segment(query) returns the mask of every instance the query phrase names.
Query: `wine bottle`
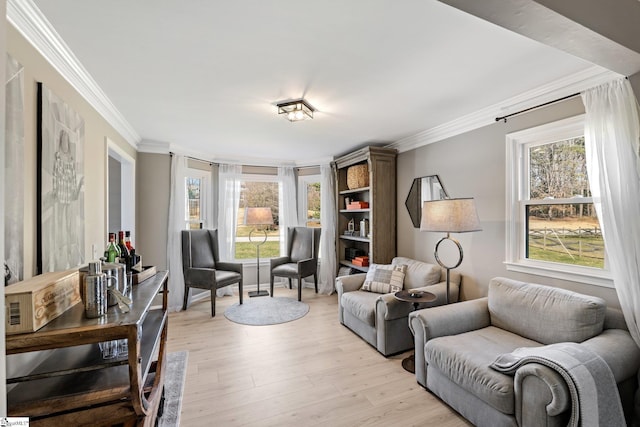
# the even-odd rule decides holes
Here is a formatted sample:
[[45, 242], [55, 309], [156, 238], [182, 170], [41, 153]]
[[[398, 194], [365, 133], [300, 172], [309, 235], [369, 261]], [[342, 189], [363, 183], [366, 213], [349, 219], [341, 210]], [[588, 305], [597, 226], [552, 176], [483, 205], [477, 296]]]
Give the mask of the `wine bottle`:
[[115, 242], [115, 233], [109, 233], [109, 241], [107, 247], [105, 251], [105, 255], [106, 261], [111, 263], [116, 262], [118, 258], [120, 258], [121, 254], [119, 248]]
[[134, 250], [133, 246], [132, 245], [130, 235], [130, 231], [125, 231], [125, 244], [130, 253]]
[[124, 235], [124, 231], [118, 231], [118, 246], [120, 250], [120, 261], [118, 262], [125, 264], [127, 271], [130, 271], [130, 256], [129, 251], [125, 243]]

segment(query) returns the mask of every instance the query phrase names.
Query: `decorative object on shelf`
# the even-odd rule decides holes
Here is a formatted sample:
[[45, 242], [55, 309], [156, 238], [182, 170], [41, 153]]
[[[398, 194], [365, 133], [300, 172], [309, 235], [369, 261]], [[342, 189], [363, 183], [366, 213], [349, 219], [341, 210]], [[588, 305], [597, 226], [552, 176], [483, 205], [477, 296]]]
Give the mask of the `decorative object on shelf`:
[[5, 292], [4, 302], [6, 309], [5, 329], [6, 335], [35, 332], [81, 301], [79, 275], [76, 269], [66, 271], [45, 273], [10, 285], [4, 288]]
[[415, 228], [419, 228], [421, 219], [422, 204], [427, 201], [447, 199], [448, 195], [441, 182], [438, 175], [432, 175], [414, 179], [410, 190], [405, 201], [405, 205]]
[[297, 100], [281, 102], [277, 103], [278, 110], [278, 114], [283, 114], [286, 119], [292, 122], [300, 121], [308, 119], [313, 119], [313, 114], [315, 110], [306, 100], [302, 99]]
[[[99, 318], [105, 315], [107, 310], [107, 275], [101, 271], [101, 262], [90, 262], [88, 266], [88, 273], [84, 276], [82, 285], [83, 287], [83, 294], [85, 314], [86, 318]], [[109, 276], [109, 280], [118, 280], [114, 276]]]
[[[353, 218], [351, 218], [348, 223], [348, 224], [347, 232], [351, 233], [347, 235], [353, 235], [353, 234], [355, 230], [355, 222]], [[345, 234], [347, 234], [346, 232]]]
[[369, 202], [359, 201], [351, 201], [347, 207], [348, 210], [367, 209], [370, 207]]
[[360, 221], [360, 236], [363, 237], [367, 237], [369, 233], [369, 220], [366, 218], [365, 218]]
[[37, 234], [36, 265], [37, 273], [66, 270], [83, 264], [85, 254], [84, 245], [85, 239], [84, 224], [84, 121], [82, 117], [44, 85], [38, 81], [37, 138], [37, 171], [38, 175], [37, 188]]
[[[473, 198], [458, 198], [424, 202], [422, 210], [422, 218], [420, 228], [421, 231], [439, 232], [445, 232], [446, 236], [440, 239], [437, 243], [435, 247], [434, 255], [439, 265], [446, 269], [446, 303], [449, 304], [450, 284], [450, 270], [458, 267], [461, 263], [463, 259], [463, 251], [459, 242], [455, 239], [450, 237], [450, 233], [457, 233], [481, 231], [479, 219]], [[455, 265], [448, 266], [442, 262], [439, 256], [438, 251], [440, 244], [446, 240], [450, 240], [457, 246], [459, 253], [459, 258]]]
[[361, 164], [348, 167], [347, 172], [347, 187], [351, 190], [365, 187], [369, 186], [369, 177], [368, 164], [364, 163], [365, 164]]
[[263, 232], [264, 236], [262, 241], [255, 241], [251, 238], [255, 232], [259, 231], [257, 226], [273, 225], [273, 217], [271, 208], [267, 207], [252, 207], [247, 209], [245, 220], [245, 225], [253, 225], [255, 226], [251, 231], [249, 235], [249, 241], [256, 245], [256, 272], [257, 290], [255, 291], [248, 292], [249, 297], [263, 296], [267, 296], [270, 294], [265, 290], [260, 290], [260, 246], [267, 241], [267, 234], [266, 229], [262, 228], [261, 231]]

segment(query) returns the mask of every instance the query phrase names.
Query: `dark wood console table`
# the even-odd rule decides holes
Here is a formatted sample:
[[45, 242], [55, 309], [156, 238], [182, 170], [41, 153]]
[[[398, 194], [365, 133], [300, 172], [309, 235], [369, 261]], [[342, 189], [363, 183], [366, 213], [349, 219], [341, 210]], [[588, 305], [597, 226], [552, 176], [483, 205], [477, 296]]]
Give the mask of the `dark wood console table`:
[[[133, 303], [128, 313], [121, 313], [117, 305], [109, 308], [107, 316], [101, 319], [85, 319], [83, 303], [76, 305], [36, 332], [6, 336], [6, 349], [8, 357], [20, 353], [48, 350], [46, 359], [26, 375], [7, 379], [7, 399], [8, 415], [29, 417], [31, 426], [48, 425], [106, 425], [121, 424], [126, 426], [141, 425], [154, 425], [163, 397], [166, 360], [168, 272], [163, 271], [133, 287]], [[98, 343], [118, 339], [128, 339], [128, 355], [109, 359], [102, 358]], [[159, 292], [163, 293], [161, 308], [152, 308], [152, 301]]]

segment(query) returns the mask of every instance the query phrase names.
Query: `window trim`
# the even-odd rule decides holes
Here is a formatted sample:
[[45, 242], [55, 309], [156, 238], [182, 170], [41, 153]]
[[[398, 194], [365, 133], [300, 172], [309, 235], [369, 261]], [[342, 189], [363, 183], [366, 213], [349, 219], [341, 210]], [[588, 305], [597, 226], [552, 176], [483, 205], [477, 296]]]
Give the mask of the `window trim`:
[[[506, 135], [506, 184], [505, 259], [504, 263], [508, 271], [512, 271], [548, 277], [610, 288], [614, 287], [611, 273], [606, 268], [606, 259], [604, 269], [543, 261], [524, 258], [526, 239], [523, 232], [524, 228], [525, 206], [529, 204], [538, 204], [538, 200], [533, 202], [523, 199], [528, 192], [529, 181], [523, 177], [528, 176], [528, 167], [525, 163], [525, 148], [534, 145], [541, 145], [584, 135], [584, 124], [585, 114], [580, 115], [515, 132]], [[539, 201], [545, 204], [554, 204], [571, 200], [575, 203], [576, 199], [555, 199], [551, 200]], [[592, 198], [583, 197], [580, 201], [584, 203], [592, 203]]]
[[190, 220], [189, 217], [189, 213], [187, 183], [187, 179], [200, 179], [200, 194], [209, 191], [210, 179], [210, 171], [203, 170], [198, 168], [187, 167], [184, 179], [185, 190], [184, 211], [185, 212], [184, 219], [186, 229], [191, 229], [189, 224], [195, 224], [199, 223], [201, 229], [207, 227], [207, 211], [206, 213], [207, 206], [202, 205], [202, 195], [200, 198], [200, 221]]
[[[312, 175], [298, 176], [298, 222], [306, 227], [307, 221], [306, 213], [308, 209], [307, 188], [309, 184], [317, 183], [321, 184], [321, 174], [316, 174]], [[316, 224], [321, 225], [321, 221], [319, 219]]]

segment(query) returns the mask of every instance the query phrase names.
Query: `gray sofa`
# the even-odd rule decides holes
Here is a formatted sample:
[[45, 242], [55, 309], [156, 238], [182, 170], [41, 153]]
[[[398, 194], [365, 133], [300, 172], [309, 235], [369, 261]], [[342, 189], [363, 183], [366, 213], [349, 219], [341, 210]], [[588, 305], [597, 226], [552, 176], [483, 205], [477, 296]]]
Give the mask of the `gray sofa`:
[[[338, 295], [339, 315], [340, 322], [358, 335], [384, 355], [387, 356], [413, 348], [414, 342], [408, 326], [408, 315], [413, 309], [412, 304], [396, 300], [393, 293], [385, 294], [374, 293], [360, 290], [365, 279], [366, 273], [338, 277], [335, 282]], [[397, 257], [392, 260], [393, 265], [407, 265], [404, 281], [404, 289], [415, 289], [429, 291], [437, 296], [436, 300], [420, 307], [430, 307], [445, 304], [446, 295], [445, 271], [438, 266], [402, 257]], [[458, 298], [460, 282], [460, 275], [452, 272], [450, 280], [450, 296], [452, 302], [456, 302]]]
[[600, 356], [612, 371], [627, 416], [633, 413], [633, 396], [637, 389], [637, 374], [640, 367], [640, 351], [627, 330], [623, 316], [619, 310], [608, 309], [602, 299], [546, 286], [525, 283], [503, 278], [493, 278], [489, 286], [488, 297], [411, 313], [409, 320], [415, 339], [415, 370], [417, 382], [424, 386], [477, 426], [555, 426], [566, 425], [571, 413], [571, 400], [567, 384], [557, 372], [542, 364], [531, 363], [521, 366], [512, 377], [488, 367], [500, 355], [509, 353], [520, 347], [540, 347], [553, 343], [576, 342]]

